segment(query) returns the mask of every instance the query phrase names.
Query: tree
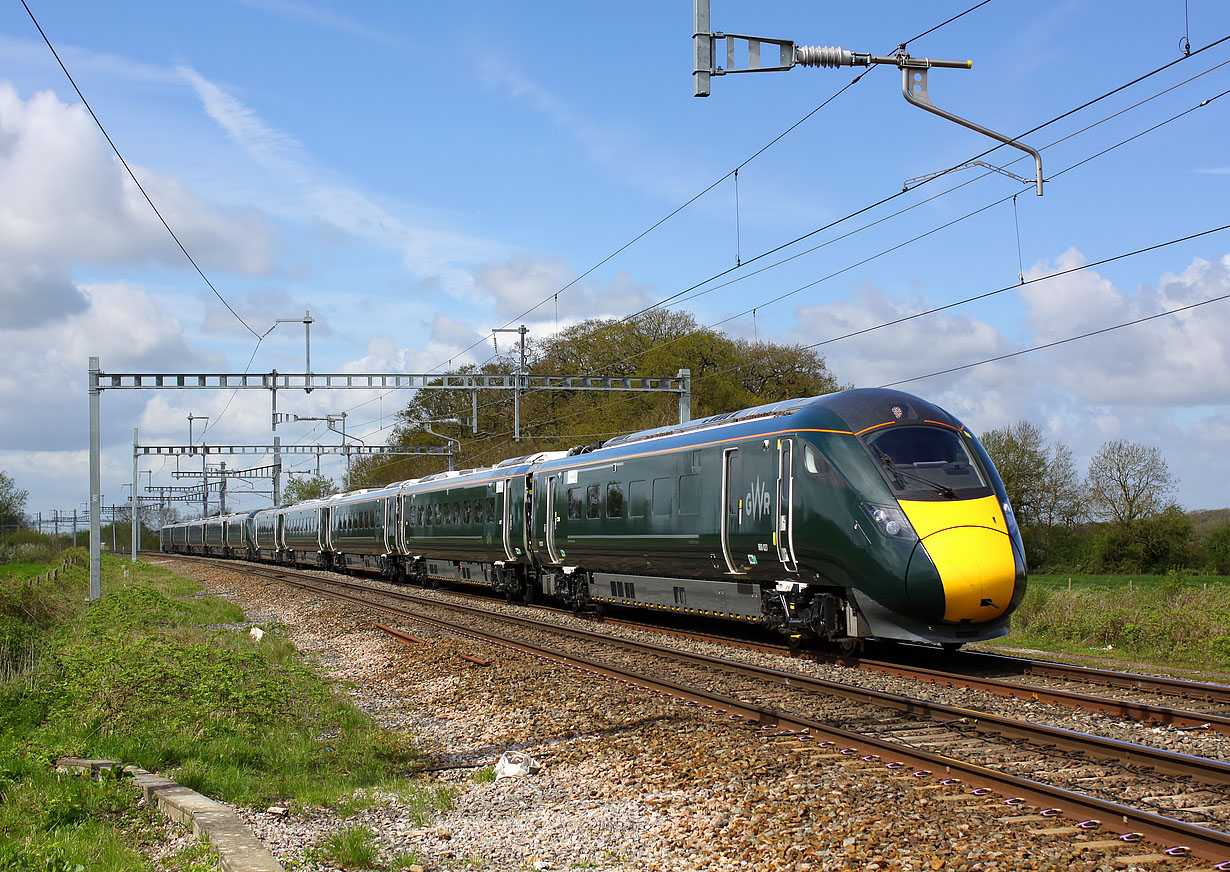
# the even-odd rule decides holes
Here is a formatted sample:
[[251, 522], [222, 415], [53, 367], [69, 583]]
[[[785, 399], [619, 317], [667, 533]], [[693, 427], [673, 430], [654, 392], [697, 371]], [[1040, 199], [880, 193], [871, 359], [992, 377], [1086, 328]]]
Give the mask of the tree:
[[1048, 461], [1044, 435], [1038, 426], [1024, 420], [990, 431], [981, 437], [981, 441], [995, 465], [1018, 520], [1022, 526], [1029, 526], [1039, 521], [1042, 492]]
[[1069, 529], [1080, 523], [1087, 510], [1083, 485], [1078, 476], [1072, 457], [1072, 452], [1064, 442], [1058, 442], [1053, 446], [1040, 486], [1040, 496], [1037, 507], [1039, 522], [1050, 528], [1062, 527]]
[[1230, 574], [1230, 524], [1224, 524], [1213, 529], [1206, 538], [1205, 547], [1208, 557], [1208, 567], [1218, 574], [1225, 575]]
[[1090, 509], [1095, 518], [1121, 524], [1129, 524], [1162, 512], [1171, 504], [1169, 498], [1176, 484], [1159, 449], [1155, 446], [1112, 439], [1104, 444], [1091, 460], [1087, 480], [1087, 490]]
[[4, 471], [0, 469], [0, 529], [12, 526], [23, 526], [25, 522], [25, 507], [28, 496], [27, 490], [18, 489], [14, 480]]
[[990, 431], [981, 439], [1002, 479], [1022, 532], [1030, 564], [1039, 565], [1053, 559], [1059, 543], [1067, 538], [1084, 513], [1082, 491], [1069, 448], [1060, 441], [1049, 449], [1041, 428], [1027, 421], [1020, 421], [1006, 427]]
[[[626, 377], [670, 377], [683, 367], [692, 371], [692, 417], [697, 418], [783, 399], [829, 393], [842, 387], [826, 367], [823, 356], [806, 347], [736, 339], [698, 325], [690, 313], [657, 309], [628, 320], [594, 319], [576, 324], [546, 339], [528, 343], [527, 368], [533, 374]], [[520, 399], [522, 441], [512, 441], [514, 396], [507, 390], [476, 391], [477, 397], [453, 391], [423, 390], [399, 414], [388, 445], [442, 445], [445, 439], [459, 440], [458, 467], [488, 464], [515, 456], [602, 441], [615, 435], [677, 422], [677, 396], [665, 393], [621, 393], [536, 390], [523, 392]], [[422, 456], [396, 459], [364, 458], [354, 462], [348, 486], [373, 486], [439, 471], [443, 466], [440, 458]], [[478, 367], [469, 365], [450, 374], [505, 374], [516, 370], [516, 355], [509, 354]], [[479, 411], [478, 433], [473, 432], [471, 405], [476, 398]], [[428, 433], [422, 422], [430, 422], [439, 437]]]
[[318, 475], [308, 477], [295, 477], [289, 481], [283, 491], [283, 503], [288, 504], [326, 497], [337, 492], [337, 487], [331, 479]]

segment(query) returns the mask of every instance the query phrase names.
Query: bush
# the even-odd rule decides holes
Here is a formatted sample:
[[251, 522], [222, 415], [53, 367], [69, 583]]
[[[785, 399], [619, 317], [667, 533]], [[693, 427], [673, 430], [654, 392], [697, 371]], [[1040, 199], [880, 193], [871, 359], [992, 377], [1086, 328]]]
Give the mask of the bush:
[[1109, 647], [1133, 657], [1164, 662], [1181, 662], [1220, 667], [1230, 666], [1230, 590], [1225, 584], [1197, 585], [1187, 570], [1175, 569], [1157, 583], [1127, 586], [1120, 580], [1109, 588], [1079, 587], [1073, 590], [1056, 589], [1045, 584], [1032, 584], [1013, 619], [1008, 643], [1034, 645], [1051, 648], [1102, 649]]

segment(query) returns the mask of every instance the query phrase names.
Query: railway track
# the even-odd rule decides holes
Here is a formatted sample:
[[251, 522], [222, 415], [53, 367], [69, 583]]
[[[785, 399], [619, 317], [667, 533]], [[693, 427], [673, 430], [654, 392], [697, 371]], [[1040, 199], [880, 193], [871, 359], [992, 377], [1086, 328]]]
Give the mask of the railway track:
[[[884, 767], [887, 777], [927, 780], [947, 790], [963, 786], [954, 796], [973, 803], [997, 801], [1013, 806], [1030, 803], [1042, 811], [1013, 817], [1045, 825], [1059, 814], [1130, 837], [1139, 833], [1177, 853], [1189, 852], [1225, 863], [1230, 855], [1230, 765], [1215, 761], [818, 679], [802, 675], [525, 618], [498, 614], [486, 609], [287, 570], [243, 564], [234, 568], [282, 581], [405, 620], [425, 624], [586, 671], [607, 680], [634, 685], [755, 730], [820, 749], [818, 759], [850, 759], [871, 767]], [[475, 628], [476, 617], [487, 627]]]
[[[890, 650], [898, 655], [892, 659], [851, 658], [732, 636], [683, 630], [651, 623], [607, 616], [601, 620], [604, 625], [717, 644], [789, 658], [803, 657], [893, 676], [919, 683], [973, 689], [1011, 699], [1060, 705], [1148, 725], [1190, 730], [1209, 730], [1230, 736], [1230, 687], [1172, 677], [1123, 672], [979, 652], [961, 652], [954, 656], [925, 646], [893, 645]], [[450, 596], [490, 603], [491, 596], [451, 590]], [[568, 610], [536, 602], [526, 608], [571, 615]], [[210, 562], [217, 559], [176, 554], [176, 558]], [[1103, 689], [1117, 691], [1115, 697], [1093, 691]], [[386, 589], [348, 582], [357, 588]]]

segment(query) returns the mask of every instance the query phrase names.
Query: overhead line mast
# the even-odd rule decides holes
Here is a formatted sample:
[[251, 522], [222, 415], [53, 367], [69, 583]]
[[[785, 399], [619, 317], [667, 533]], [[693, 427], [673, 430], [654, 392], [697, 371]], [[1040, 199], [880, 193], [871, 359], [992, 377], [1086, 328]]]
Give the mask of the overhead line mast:
[[[1040, 153], [1032, 147], [936, 106], [928, 94], [928, 73], [931, 68], [971, 69], [972, 61], [910, 57], [902, 45], [894, 55], [884, 56], [855, 52], [832, 46], [801, 46], [790, 40], [712, 31], [710, 21], [710, 0], [694, 0], [694, 96], [707, 97], [711, 94], [710, 77], [738, 73], [786, 71], [796, 66], [822, 67], [894, 65], [902, 70], [902, 94], [911, 104], [1031, 155], [1036, 163], [1036, 195], [1043, 196], [1043, 173]], [[715, 47], [719, 39], [726, 42], [726, 67], [717, 67]], [[777, 48], [778, 63], [767, 62], [761, 50], [765, 47]], [[742, 49], [746, 49], [746, 64], [738, 65], [743, 56]], [[737, 59], [736, 48], [741, 50]]]

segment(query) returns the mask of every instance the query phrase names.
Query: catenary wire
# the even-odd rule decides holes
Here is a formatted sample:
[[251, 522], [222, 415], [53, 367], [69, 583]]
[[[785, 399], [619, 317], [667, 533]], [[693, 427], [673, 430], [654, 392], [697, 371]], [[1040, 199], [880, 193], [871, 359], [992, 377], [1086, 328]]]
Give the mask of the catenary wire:
[[[759, 254], [742, 262], [744, 267], [880, 206], [921, 187], [995, 151], [1005, 146], [997, 145], [969, 159], [940, 172], [907, 190], [899, 191]], [[1225, 42], [1230, 39], [1230, 34], [1211, 43], [1183, 57], [1169, 62], [1026, 131], [1014, 138], [1018, 140], [1066, 118], [1173, 66]], [[631, 320], [656, 309], [663, 308], [710, 283], [734, 272], [736, 268], [729, 268], [721, 271], [676, 293], [672, 294], [613, 323], [599, 328], [596, 333]], [[587, 374], [592, 376], [603, 370], [599, 369]]]
[[260, 341], [261, 337], [238, 313], [218, 290], [205, 274], [161, 213], [138, 179], [86, 99], [34, 14], [25, 0], [20, 1], [57, 62], [93, 120], [120, 162], [158, 219], [170, 235], [180, 250], [213, 293], [242, 326]]
[[[982, 294], [924, 312], [914, 314], [903, 318], [877, 325], [854, 332], [845, 336], [832, 338], [809, 346], [803, 346], [806, 348], [812, 348], [831, 343], [847, 337], [863, 334], [882, 327], [889, 326], [929, 314], [977, 300], [1019, 287], [1019, 285], [1011, 285], [1004, 288]], [[1132, 141], [1147, 133], [1152, 131], [1193, 111], [1197, 108], [1201, 108], [1208, 105], [1215, 100], [1230, 92], [1224, 91], [1211, 98], [1205, 100], [1196, 106], [1190, 108], [1130, 137], [1108, 148], [1098, 152], [1096, 154], [1062, 170], [1054, 174], [1051, 178], [1056, 178], [1080, 166], [1097, 157], [1105, 154], [1113, 149]], [[1184, 81], [1171, 86], [1157, 93], [1111, 115], [1057, 140], [1043, 147], [1049, 147], [1069, 139], [1094, 127], [1112, 118], [1122, 114], [1147, 102], [1157, 97], [1210, 72], [1230, 62], [1230, 61], [1224, 61], [1211, 68], [1195, 75]], [[958, 221], [976, 214], [990, 207], [1010, 200], [1015, 195], [1010, 195], [972, 212], [953, 221], [915, 237], [911, 240], [901, 243], [881, 253], [882, 254], [896, 249], [904, 245], [935, 232]], [[1100, 265], [1118, 259], [1173, 244], [1187, 240], [1216, 231], [1206, 231], [1205, 233], [1197, 234], [1146, 248], [1127, 253], [1116, 257], [1086, 265], [1082, 268], [1089, 268]], [[696, 381], [741, 368], [742, 367], [735, 367], [730, 369], [709, 374], [706, 376], [697, 377]], [[832, 274], [835, 275], [866, 262], [873, 258], [869, 258], [858, 263]], [[768, 304], [798, 291], [788, 293], [766, 303], [757, 304], [757, 308]], [[561, 420], [566, 420], [568, 416], [539, 423], [545, 424], [554, 423]], [[626, 399], [617, 399], [604, 404], [607, 406], [626, 401]], [[818, 282], [813, 282], [803, 288], [810, 287]], [[1045, 278], [1051, 278], [1060, 274], [1052, 274]], [[654, 348], [659, 348], [670, 343], [664, 343]], [[723, 323], [729, 319], [717, 322], [717, 324]], [[711, 329], [714, 325], [709, 325], [709, 327], [703, 329]], [[831, 278], [831, 275], [824, 278]], [[737, 315], [731, 317], [740, 317]], [[903, 212], [908, 210], [900, 210]], [[872, 255], [875, 257], [880, 255]]]
[[[1065, 270], [1026, 280], [1025, 285], [1035, 284], [1097, 267], [1229, 230], [1229, 224], [1208, 229], [1108, 257]], [[1022, 287], [1017, 283], [920, 312], [802, 347], [811, 349], [907, 321], [912, 320]], [[747, 362], [693, 378], [693, 385], [701, 381], [745, 368], [755, 362]], [[539, 427], [567, 420], [575, 415], [565, 415], [538, 422]], [[619, 398], [606, 403], [604, 407], [630, 401], [629, 398]]]
[[[557, 301], [559, 293], [572, 287], [579, 281], [677, 214], [685, 208], [732, 176], [737, 183], [738, 172], [764, 153], [863, 78], [873, 67], [857, 75], [847, 84], [809, 112], [730, 171], [715, 181], [691, 199], [595, 265], [521, 314], [508, 321], [506, 327], [531, 313], [554, 297]], [[988, 5], [993, 0], [982, 0], [963, 11], [900, 43], [897, 50], [903, 50], [907, 45], [935, 32], [984, 6]], [[462, 352], [468, 351], [485, 341], [485, 337]]]
[[879, 387], [891, 387], [968, 369], [987, 364], [1017, 357], [1096, 336], [1170, 316], [1229, 299], [1230, 293], [1198, 302], [1112, 325], [1059, 340], [1001, 355], [945, 369], [884, 384]]
[[[548, 295], [524, 312], [506, 322], [504, 329], [554, 299], [558, 307], [558, 296], [668, 221], [732, 176], [737, 177], [737, 173], [800, 126], [863, 78], [873, 67], [860, 73], [844, 86], [776, 136], [735, 167], [643, 231], [560, 288]], [[930, 34], [993, 1], [982, 0], [965, 10], [901, 43], [899, 48]], [[487, 341], [485, 335], [452, 357], [463, 355]], [[369, 399], [350, 407], [345, 411], [352, 411], [374, 401]], [[482, 366], [494, 359], [498, 355], [493, 355], [477, 365]], [[401, 389], [396, 388], [380, 395], [381, 399]]]
[[[1040, 129], [1056, 121], [1066, 117], [1101, 100], [1145, 79], [1172, 66], [1179, 61], [1187, 58], [1180, 58], [1143, 75], [1125, 84], [1120, 86], [1113, 90], [1091, 100], [1045, 123], [1034, 128], [1030, 131], [1020, 136], [1023, 136]], [[1225, 37], [1201, 48], [1191, 54], [1197, 54], [1223, 42], [1230, 37]], [[982, 154], [988, 154], [996, 149], [992, 148]]]
[[[1010, 200], [1015, 204], [1016, 194], [1003, 197], [945, 223], [789, 291], [757, 303], [751, 307], [699, 328], [709, 330], [792, 296], [985, 211]], [[687, 301], [751, 277], [852, 235], [874, 225], [898, 216], [992, 174], [989, 170], [968, 181], [826, 242], [795, 254], [743, 276], [698, 292], [680, 302]], [[1228, 89], [1109, 146], [1053, 174], [1053, 180], [1085, 164], [1206, 106], [1230, 93]], [[1195, 79], [1230, 63], [1226, 60], [1196, 75], [1042, 147], [1043, 151], [1089, 130]], [[604, 369], [618, 366], [682, 340], [692, 334], [684, 334], [605, 365]]]

